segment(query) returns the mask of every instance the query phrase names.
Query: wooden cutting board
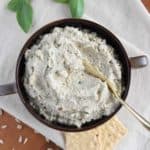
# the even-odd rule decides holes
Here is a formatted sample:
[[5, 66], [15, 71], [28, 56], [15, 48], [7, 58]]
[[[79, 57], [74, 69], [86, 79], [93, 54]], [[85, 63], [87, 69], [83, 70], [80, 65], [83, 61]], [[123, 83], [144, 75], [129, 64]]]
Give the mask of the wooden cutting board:
[[0, 112], [0, 150], [61, 150], [61, 148], [60, 148], [51, 141], [47, 141], [44, 136], [40, 135], [42, 134], [37, 133], [32, 129], [23, 123], [17, 120], [9, 114], [3, 111], [2, 115]]
[[150, 12], [150, 0], [142, 0], [142, 1], [149, 12]]

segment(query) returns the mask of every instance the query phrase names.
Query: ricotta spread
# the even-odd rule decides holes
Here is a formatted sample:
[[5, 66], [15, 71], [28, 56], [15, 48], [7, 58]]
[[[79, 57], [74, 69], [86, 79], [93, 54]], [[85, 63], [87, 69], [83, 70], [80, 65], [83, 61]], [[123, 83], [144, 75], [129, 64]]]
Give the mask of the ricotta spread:
[[31, 103], [32, 106], [39, 110], [39, 113], [43, 115], [47, 120], [52, 121], [56, 121], [65, 124], [70, 125], [74, 125], [80, 127], [85, 123], [98, 119], [105, 115], [110, 115], [116, 108], [118, 104], [113, 95], [108, 88], [106, 83], [95, 77], [85, 72], [85, 69], [83, 64], [83, 60], [86, 59], [93, 65], [100, 69], [109, 80], [117, 87], [120, 96], [123, 90], [122, 81], [121, 64], [118, 60], [116, 55], [115, 55], [113, 47], [107, 44], [105, 39], [103, 39], [96, 34], [97, 33], [92, 33], [87, 30], [82, 30], [78, 28], [66, 26], [65, 28], [55, 27], [52, 32], [49, 33], [42, 36], [31, 48], [26, 51], [25, 56], [26, 61], [25, 66], [25, 73], [23, 78], [24, 86], [29, 96], [32, 98]]

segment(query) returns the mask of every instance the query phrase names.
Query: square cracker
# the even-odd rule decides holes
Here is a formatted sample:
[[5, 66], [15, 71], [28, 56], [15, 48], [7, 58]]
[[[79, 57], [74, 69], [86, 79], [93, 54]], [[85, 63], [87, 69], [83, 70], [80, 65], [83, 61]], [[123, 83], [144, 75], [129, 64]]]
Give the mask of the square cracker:
[[66, 143], [66, 150], [113, 150], [114, 147], [127, 132], [127, 130], [124, 126], [117, 118], [116, 116], [109, 121], [107, 122], [103, 125], [91, 130], [77, 133], [65, 133]]

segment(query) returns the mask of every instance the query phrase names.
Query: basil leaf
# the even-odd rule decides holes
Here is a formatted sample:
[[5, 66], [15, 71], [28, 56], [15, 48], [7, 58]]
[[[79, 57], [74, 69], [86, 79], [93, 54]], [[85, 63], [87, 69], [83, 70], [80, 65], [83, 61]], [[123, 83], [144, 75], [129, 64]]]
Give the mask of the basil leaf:
[[19, 0], [19, 4], [17, 10], [17, 15], [16, 13], [17, 20], [19, 24], [23, 30], [23, 31], [27, 33], [29, 30], [32, 24], [33, 12], [32, 8], [30, 4], [27, 0]]
[[82, 17], [84, 10], [84, 0], [69, 0], [69, 5], [72, 16], [73, 17], [78, 18]]
[[19, 0], [13, 0], [9, 1], [9, 2], [7, 6], [8, 9], [15, 12], [17, 11], [18, 1]]
[[69, 0], [53, 0], [60, 3], [68, 3]]

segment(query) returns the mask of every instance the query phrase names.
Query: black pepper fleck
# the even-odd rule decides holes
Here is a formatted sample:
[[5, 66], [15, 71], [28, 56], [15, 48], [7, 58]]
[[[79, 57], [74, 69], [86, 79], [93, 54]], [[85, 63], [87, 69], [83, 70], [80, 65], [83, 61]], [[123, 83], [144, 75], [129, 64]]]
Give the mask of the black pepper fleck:
[[78, 84], [81, 84], [83, 82], [79, 81], [78, 80]]

